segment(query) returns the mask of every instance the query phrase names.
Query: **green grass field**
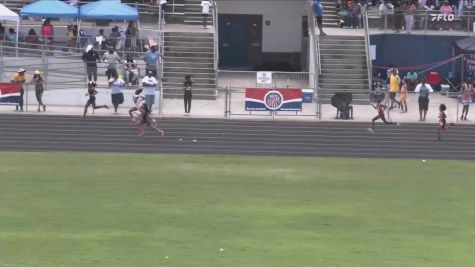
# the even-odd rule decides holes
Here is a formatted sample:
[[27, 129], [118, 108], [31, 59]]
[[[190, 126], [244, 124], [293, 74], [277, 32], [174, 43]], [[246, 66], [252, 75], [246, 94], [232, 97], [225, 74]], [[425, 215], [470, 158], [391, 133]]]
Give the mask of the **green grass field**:
[[231, 157], [81, 153], [0, 153], [0, 267], [57, 267], [61, 266], [134, 267], [168, 266], [173, 267], [308, 267], [312, 266], [333, 267], [473, 267], [475, 263], [475, 162], [451, 161], [385, 160], [310, 158]]

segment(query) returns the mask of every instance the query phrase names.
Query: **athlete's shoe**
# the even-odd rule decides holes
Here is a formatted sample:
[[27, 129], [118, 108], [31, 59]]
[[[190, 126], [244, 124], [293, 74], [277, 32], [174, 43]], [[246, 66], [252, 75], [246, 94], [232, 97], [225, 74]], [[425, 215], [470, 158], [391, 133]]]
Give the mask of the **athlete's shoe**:
[[367, 132], [368, 131], [372, 133], [374, 133], [374, 129], [370, 128], [367, 128]]

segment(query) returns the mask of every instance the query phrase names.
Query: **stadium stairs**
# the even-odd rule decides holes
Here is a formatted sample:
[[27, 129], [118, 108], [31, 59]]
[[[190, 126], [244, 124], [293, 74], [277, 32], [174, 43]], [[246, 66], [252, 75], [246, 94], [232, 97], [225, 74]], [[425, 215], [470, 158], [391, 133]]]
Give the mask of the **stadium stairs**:
[[216, 99], [216, 76], [214, 68], [214, 44], [213, 33], [205, 32], [165, 32], [164, 70], [163, 77], [164, 97], [169, 98], [178, 98], [183, 96], [183, 84], [185, 75], [190, 75], [194, 81], [193, 88], [194, 89], [193, 96], [194, 99]]
[[[216, 83], [216, 73], [214, 67], [214, 32], [200, 28], [202, 21], [200, 0], [182, 0], [184, 17], [182, 22], [174, 19], [173, 23], [184, 25], [184, 31], [166, 31], [164, 38], [164, 71], [163, 76], [164, 98], [181, 98], [183, 94], [183, 84], [185, 75], [190, 75], [194, 81], [193, 88], [193, 99], [200, 99], [215, 100], [217, 96]], [[208, 26], [212, 27], [212, 16], [209, 16]], [[186, 31], [192, 25], [192, 30]], [[167, 25], [171, 25], [167, 21]]]
[[320, 103], [325, 104], [330, 103], [331, 97], [338, 92], [345, 92], [352, 93], [353, 97], [353, 104], [367, 104], [369, 100], [369, 94], [368, 73], [366, 59], [366, 52], [364, 36], [329, 36], [319, 37], [320, 46], [321, 68], [322, 71], [319, 77], [319, 93]]
[[323, 8], [323, 27], [337, 27], [338, 25], [338, 17], [336, 11], [336, 1], [334, 0], [321, 0], [321, 1]]

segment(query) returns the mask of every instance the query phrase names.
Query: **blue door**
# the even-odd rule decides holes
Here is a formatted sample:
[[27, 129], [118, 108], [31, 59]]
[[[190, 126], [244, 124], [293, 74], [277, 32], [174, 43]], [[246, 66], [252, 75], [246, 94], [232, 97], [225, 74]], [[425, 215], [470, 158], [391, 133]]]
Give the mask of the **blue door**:
[[223, 18], [219, 20], [219, 64], [221, 68], [227, 68], [234, 67], [232, 68], [246, 67], [247, 65], [248, 34], [248, 23], [246, 18], [232, 17], [223, 17]]

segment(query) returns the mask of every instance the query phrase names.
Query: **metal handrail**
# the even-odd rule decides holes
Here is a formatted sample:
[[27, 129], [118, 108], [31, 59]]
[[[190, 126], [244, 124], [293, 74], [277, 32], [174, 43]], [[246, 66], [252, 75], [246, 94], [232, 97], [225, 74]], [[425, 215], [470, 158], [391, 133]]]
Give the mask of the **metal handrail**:
[[162, 57], [160, 61], [159, 60], [160, 64], [159, 68], [160, 68], [159, 78], [158, 80], [161, 91], [159, 94], [159, 115], [163, 116], [163, 97], [164, 91], [163, 84], [164, 62], [165, 55], [164, 42], [164, 21], [165, 15], [161, 13], [163, 12], [161, 5], [159, 5], [159, 19], [158, 23], [159, 29], [158, 50], [160, 54]]
[[[317, 100], [317, 106], [319, 98], [318, 96], [319, 82], [319, 76], [321, 73], [321, 68], [320, 47], [319, 38], [317, 37], [316, 28], [315, 30], [316, 20], [315, 15], [313, 11], [313, 0], [309, 0], [307, 8], [308, 10], [308, 20], [309, 36], [312, 40], [311, 44], [314, 46], [310, 46], [313, 55], [314, 69], [309, 71], [310, 73], [314, 73], [313, 77], [314, 81], [314, 93]], [[318, 115], [320, 116], [320, 111], [317, 110]]]
[[213, 11], [213, 16], [214, 42], [214, 62], [215, 78], [216, 76], [215, 82], [217, 83], [218, 72], [219, 66], [219, 35], [218, 26], [219, 28], [218, 21], [218, 10], [217, 1], [213, 1], [213, 8], [212, 13]]
[[370, 52], [370, 46], [369, 27], [368, 16], [368, 12], [365, 12], [363, 21], [364, 23], [365, 42], [366, 54], [367, 69], [368, 77], [368, 93], [371, 93], [372, 87], [372, 62]]

